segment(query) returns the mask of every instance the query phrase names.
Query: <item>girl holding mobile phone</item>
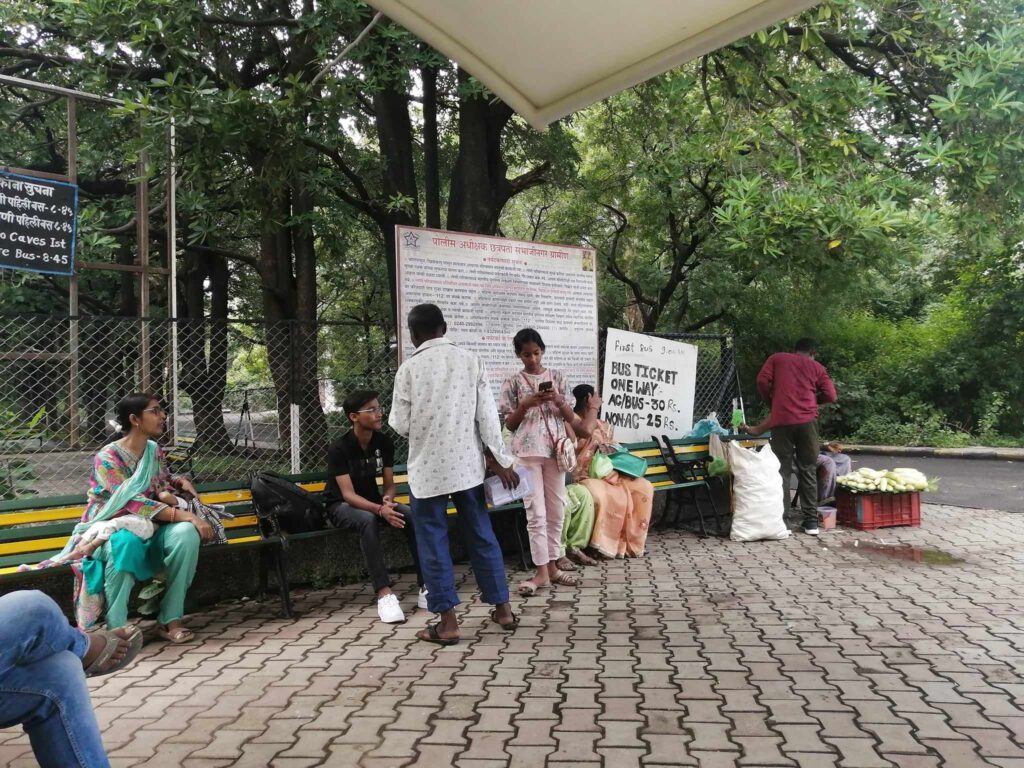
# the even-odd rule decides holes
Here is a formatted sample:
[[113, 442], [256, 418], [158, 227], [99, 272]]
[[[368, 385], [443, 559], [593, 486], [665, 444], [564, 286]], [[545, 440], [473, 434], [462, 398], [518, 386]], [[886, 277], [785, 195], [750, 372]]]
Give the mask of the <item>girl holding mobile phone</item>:
[[512, 451], [518, 463], [528, 476], [531, 492], [524, 500], [531, 553], [536, 569], [534, 577], [521, 583], [518, 590], [520, 595], [528, 596], [551, 584], [577, 586], [577, 575], [559, 570], [556, 563], [561, 553], [561, 533], [566, 502], [565, 472], [559, 468], [556, 452], [557, 441], [573, 435], [566, 427], [580, 421], [570, 405], [568, 384], [561, 372], [542, 366], [545, 344], [537, 331], [528, 328], [518, 331], [513, 340], [515, 354], [523, 364], [523, 369], [504, 381], [499, 398], [499, 410], [506, 426], [513, 433]]

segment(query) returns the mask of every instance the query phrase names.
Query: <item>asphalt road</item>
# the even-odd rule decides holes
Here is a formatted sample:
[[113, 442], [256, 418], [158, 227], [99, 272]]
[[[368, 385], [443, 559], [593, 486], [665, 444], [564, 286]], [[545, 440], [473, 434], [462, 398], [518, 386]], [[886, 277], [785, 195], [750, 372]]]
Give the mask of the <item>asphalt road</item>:
[[930, 477], [940, 478], [937, 491], [923, 494], [923, 502], [974, 508], [999, 510], [1024, 513], [1024, 462], [967, 459], [887, 456], [860, 453], [851, 455], [854, 469], [865, 467], [876, 469], [890, 469], [896, 467], [914, 467]]

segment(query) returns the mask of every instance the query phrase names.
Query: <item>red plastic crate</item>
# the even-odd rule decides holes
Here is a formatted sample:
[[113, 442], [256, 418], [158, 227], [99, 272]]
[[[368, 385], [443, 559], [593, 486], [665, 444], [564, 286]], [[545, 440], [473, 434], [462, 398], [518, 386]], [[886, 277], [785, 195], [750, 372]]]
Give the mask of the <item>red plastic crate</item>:
[[872, 530], [885, 527], [906, 526], [921, 526], [920, 492], [890, 493], [860, 493], [838, 492], [836, 498], [838, 524], [862, 530]]

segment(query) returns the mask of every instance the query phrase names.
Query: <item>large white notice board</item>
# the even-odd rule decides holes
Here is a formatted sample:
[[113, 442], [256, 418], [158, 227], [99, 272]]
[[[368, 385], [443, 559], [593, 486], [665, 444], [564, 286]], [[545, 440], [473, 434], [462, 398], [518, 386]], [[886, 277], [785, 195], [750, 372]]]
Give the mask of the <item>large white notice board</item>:
[[403, 360], [415, 351], [409, 338], [406, 317], [416, 304], [433, 303], [442, 309], [447, 323], [449, 339], [481, 356], [496, 397], [502, 381], [523, 367], [514, 353], [512, 338], [521, 328], [532, 327], [540, 333], [547, 347], [543, 365], [563, 371], [571, 388], [580, 383], [598, 384], [598, 332], [595, 253], [587, 248], [531, 242], [421, 228], [396, 226], [399, 354]]
[[622, 442], [648, 441], [654, 436], [683, 437], [692, 427], [698, 350], [697, 346], [610, 328], [607, 333], [604, 376], [601, 396], [603, 401], [602, 419], [613, 425], [616, 440]]

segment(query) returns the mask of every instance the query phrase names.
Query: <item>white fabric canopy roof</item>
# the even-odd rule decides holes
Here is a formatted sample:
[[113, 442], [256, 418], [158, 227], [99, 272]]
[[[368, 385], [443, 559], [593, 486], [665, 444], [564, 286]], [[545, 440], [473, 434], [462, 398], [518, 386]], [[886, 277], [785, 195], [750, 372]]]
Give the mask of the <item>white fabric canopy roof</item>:
[[538, 129], [564, 116], [815, 5], [816, 0], [506, 0], [366, 0], [376, 8], [461, 65]]

